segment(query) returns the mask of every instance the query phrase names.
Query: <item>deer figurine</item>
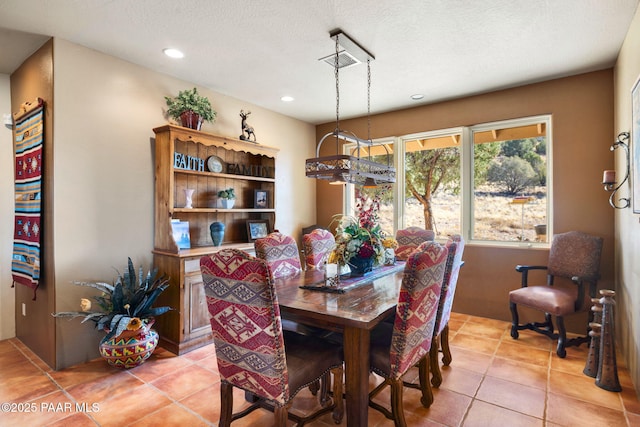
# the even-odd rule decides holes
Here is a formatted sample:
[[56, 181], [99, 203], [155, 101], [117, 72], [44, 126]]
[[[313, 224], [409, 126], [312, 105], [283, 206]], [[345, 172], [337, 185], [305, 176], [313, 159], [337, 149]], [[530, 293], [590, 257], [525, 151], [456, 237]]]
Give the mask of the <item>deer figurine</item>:
[[[253, 135], [253, 142], [256, 142], [256, 138], [254, 128], [247, 123], [247, 116], [252, 113], [249, 110], [245, 113], [242, 109], [239, 114], [242, 119], [241, 125], [243, 134], [238, 139], [243, 140], [250, 141], [251, 136]], [[246, 132], [246, 137], [245, 135]]]

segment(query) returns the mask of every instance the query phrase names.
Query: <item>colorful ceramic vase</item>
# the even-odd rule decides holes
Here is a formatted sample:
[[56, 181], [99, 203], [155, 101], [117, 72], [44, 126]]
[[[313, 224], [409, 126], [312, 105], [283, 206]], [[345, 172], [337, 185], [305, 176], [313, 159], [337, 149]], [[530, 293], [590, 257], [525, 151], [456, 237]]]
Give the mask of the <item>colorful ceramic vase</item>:
[[157, 332], [151, 328], [153, 321], [149, 324], [145, 324], [137, 330], [125, 330], [119, 335], [106, 340], [106, 336], [100, 343], [99, 349], [102, 357], [106, 360], [109, 365], [119, 368], [127, 369], [138, 366], [148, 359], [157, 346], [159, 337]]

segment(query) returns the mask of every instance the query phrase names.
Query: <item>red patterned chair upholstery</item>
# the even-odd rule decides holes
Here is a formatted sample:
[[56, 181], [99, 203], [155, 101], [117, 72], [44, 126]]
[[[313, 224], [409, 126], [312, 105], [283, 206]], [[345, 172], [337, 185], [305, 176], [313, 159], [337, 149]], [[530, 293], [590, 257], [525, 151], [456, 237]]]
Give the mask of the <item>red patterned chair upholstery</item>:
[[[266, 407], [274, 411], [275, 426], [285, 426], [288, 418], [303, 422], [333, 410], [336, 423], [341, 421], [343, 412], [342, 399], [338, 398], [335, 402], [304, 418], [288, 413], [290, 402], [299, 390], [316, 381], [332, 370], [341, 377], [334, 382], [334, 396], [342, 396], [342, 347], [333, 343], [329, 343], [316, 337], [310, 338], [295, 334], [283, 333], [279, 308], [271, 273], [266, 262], [239, 250], [228, 249], [201, 258], [200, 263], [211, 322], [218, 366], [221, 379], [221, 405], [220, 426], [229, 426], [231, 421], [247, 414], [258, 407]], [[256, 400], [251, 407], [237, 414], [233, 414], [233, 387], [241, 388], [252, 395]]]
[[303, 248], [307, 268], [318, 268], [324, 265], [326, 262], [328, 255], [335, 246], [335, 238], [332, 233], [324, 229], [315, 229], [308, 234], [304, 234], [302, 238]]
[[254, 245], [257, 257], [265, 260], [271, 269], [273, 278], [278, 278], [291, 275], [296, 274], [302, 271], [299, 252], [296, 241], [292, 237], [276, 232], [271, 232], [268, 236], [255, 240]]
[[[563, 359], [566, 355], [566, 347], [579, 345], [589, 340], [589, 336], [577, 337], [567, 341], [564, 323], [564, 316], [587, 310], [591, 307], [590, 298], [595, 298], [597, 282], [600, 276], [599, 272], [603, 238], [575, 231], [565, 233], [558, 234], [553, 238], [547, 266], [538, 266], [518, 265], [515, 270], [521, 273], [521, 288], [510, 292], [509, 297], [512, 320], [511, 336], [516, 340], [519, 336], [518, 330], [529, 329], [558, 340], [556, 353]], [[545, 313], [545, 321], [519, 324], [518, 305], [522, 305]], [[532, 270], [547, 270], [547, 286], [528, 286], [528, 273]], [[558, 333], [555, 332], [551, 316], [556, 316]], [[593, 320], [592, 312], [589, 310], [589, 323]], [[555, 278], [560, 280], [566, 283], [554, 283]]]
[[[429, 359], [427, 355], [431, 345], [447, 257], [447, 249], [436, 242], [431, 242], [420, 250], [415, 251], [408, 257], [401, 286], [394, 324], [382, 322], [372, 331], [370, 367], [371, 371], [381, 376], [386, 380], [370, 392], [369, 405], [380, 411], [388, 418], [394, 420], [396, 426], [406, 426], [403, 410], [403, 383], [402, 378], [409, 368], [419, 363], [421, 379], [425, 378], [424, 382], [428, 386]], [[391, 411], [372, 399], [387, 385], [391, 386]], [[433, 400], [433, 396], [422, 394], [422, 404], [428, 408]]]
[[395, 251], [396, 257], [399, 260], [406, 260], [413, 251], [422, 243], [426, 241], [433, 241], [435, 238], [435, 233], [431, 230], [427, 230], [423, 228], [413, 226], [401, 230], [397, 230], [396, 235], [396, 239], [398, 243], [398, 247]]
[[465, 243], [463, 238], [459, 235], [453, 235], [448, 240], [445, 246], [448, 250], [448, 253], [443, 283], [436, 319], [432, 345], [430, 351], [430, 367], [432, 375], [431, 382], [434, 387], [439, 387], [442, 381], [442, 377], [437, 358], [439, 347], [442, 349], [443, 356], [442, 361], [445, 366], [449, 366], [452, 360], [448, 339], [449, 331], [448, 323], [450, 318], [459, 272], [461, 267], [464, 263], [462, 259]]

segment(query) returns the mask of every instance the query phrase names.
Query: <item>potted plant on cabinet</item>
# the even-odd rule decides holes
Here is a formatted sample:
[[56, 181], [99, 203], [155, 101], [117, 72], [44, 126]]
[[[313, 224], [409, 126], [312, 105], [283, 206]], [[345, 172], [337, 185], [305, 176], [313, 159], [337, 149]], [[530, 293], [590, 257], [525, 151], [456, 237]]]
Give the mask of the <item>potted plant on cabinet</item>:
[[218, 192], [219, 203], [222, 208], [229, 209], [233, 208], [236, 197], [235, 193], [233, 188], [227, 188], [229, 189], [222, 190]]
[[168, 108], [167, 113], [170, 117], [181, 122], [182, 126], [193, 129], [200, 130], [203, 121], [215, 122], [216, 113], [212, 108], [210, 102], [207, 97], [199, 95], [195, 86], [192, 90], [184, 90], [179, 92], [178, 96], [173, 98], [169, 97], [165, 97]]
[[102, 282], [72, 282], [77, 285], [95, 288], [102, 292], [101, 295], [92, 297], [102, 311], [92, 311], [92, 301], [86, 298], [81, 298], [81, 311], [53, 313], [53, 317], [83, 317], [82, 323], [90, 320], [96, 323], [96, 329], [105, 330], [106, 336], [101, 340], [99, 348], [101, 356], [112, 366], [122, 368], [130, 368], [140, 365], [152, 354], [158, 342], [158, 333], [151, 328], [154, 322], [154, 317], [163, 314], [172, 309], [171, 307], [152, 307], [157, 298], [169, 285], [168, 280], [165, 276], [157, 277], [157, 268], [144, 274], [141, 266], [136, 274], [131, 258], [128, 258], [127, 268], [123, 274], [119, 273], [113, 285]]

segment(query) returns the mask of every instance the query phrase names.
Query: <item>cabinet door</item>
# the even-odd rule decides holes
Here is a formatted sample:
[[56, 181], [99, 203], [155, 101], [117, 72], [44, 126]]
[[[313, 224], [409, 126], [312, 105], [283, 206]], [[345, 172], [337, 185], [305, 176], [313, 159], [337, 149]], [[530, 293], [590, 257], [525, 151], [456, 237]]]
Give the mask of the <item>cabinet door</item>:
[[190, 308], [189, 312], [190, 320], [190, 334], [196, 333], [201, 330], [205, 332], [210, 332], [210, 327], [209, 314], [205, 296], [204, 285], [202, 277], [200, 273], [193, 273], [186, 276], [185, 284], [188, 288], [190, 297]]
[[205, 296], [204, 285], [199, 266], [199, 259], [191, 259], [185, 261], [185, 280], [186, 296], [188, 303], [187, 311], [188, 315], [188, 322], [187, 331], [193, 339], [195, 334], [211, 332], [210, 327], [209, 314]]

